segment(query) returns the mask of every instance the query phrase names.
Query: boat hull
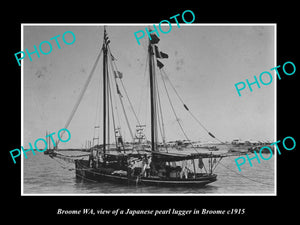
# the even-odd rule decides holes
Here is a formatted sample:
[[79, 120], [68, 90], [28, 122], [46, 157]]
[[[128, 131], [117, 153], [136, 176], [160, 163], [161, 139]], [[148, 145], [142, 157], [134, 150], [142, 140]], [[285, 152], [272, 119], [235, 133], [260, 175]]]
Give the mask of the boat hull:
[[126, 175], [118, 174], [112, 174], [106, 171], [102, 171], [98, 169], [90, 168], [88, 166], [88, 160], [75, 160], [76, 174], [76, 178], [83, 181], [100, 182], [111, 182], [128, 185], [135, 185], [158, 186], [181, 187], [202, 187], [217, 180], [217, 175], [213, 174], [209, 174], [201, 176], [202, 177], [182, 179], [178, 178], [170, 178], [166, 179], [153, 177], [146, 177], [132, 176], [130, 177]]

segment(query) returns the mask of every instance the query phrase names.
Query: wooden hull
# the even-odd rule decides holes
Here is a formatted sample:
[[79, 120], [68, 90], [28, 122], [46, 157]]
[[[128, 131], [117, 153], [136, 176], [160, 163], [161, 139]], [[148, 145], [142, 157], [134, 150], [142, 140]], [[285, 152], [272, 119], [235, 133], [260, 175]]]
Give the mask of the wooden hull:
[[217, 175], [213, 174], [208, 175], [208, 174], [194, 178], [181, 179], [179, 178], [166, 178], [146, 177], [142, 177], [134, 176], [130, 177], [126, 175], [113, 174], [99, 170], [100, 169], [89, 168], [86, 160], [75, 160], [76, 174], [76, 178], [81, 180], [95, 182], [101, 182], [105, 181], [112, 182], [129, 185], [138, 185], [159, 186], [182, 187], [202, 187], [217, 180]]

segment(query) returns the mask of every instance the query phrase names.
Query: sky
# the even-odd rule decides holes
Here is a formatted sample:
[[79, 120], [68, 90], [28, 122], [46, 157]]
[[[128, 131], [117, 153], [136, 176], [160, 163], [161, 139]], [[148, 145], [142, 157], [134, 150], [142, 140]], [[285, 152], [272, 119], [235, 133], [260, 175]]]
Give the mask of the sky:
[[[162, 59], [165, 71], [183, 100], [190, 110], [207, 129], [222, 141], [231, 141], [236, 138], [244, 140], [274, 140], [275, 119], [274, 100], [275, 78], [270, 85], [258, 87], [253, 85], [253, 93], [247, 88], [240, 92], [243, 96], [239, 97], [234, 85], [247, 79], [251, 82], [257, 76], [264, 71], [268, 71], [275, 66], [274, 25], [236, 25], [192, 24], [188, 25], [182, 24], [179, 29], [176, 24], [172, 24], [172, 30], [166, 34], [160, 33], [159, 49], [168, 55], [169, 59]], [[26, 48], [30, 52], [43, 41], [49, 41], [53, 48], [51, 53], [47, 55], [40, 54], [40, 59], [34, 53], [31, 62], [27, 56], [22, 62], [23, 78], [23, 146], [28, 149], [28, 142], [33, 144], [36, 139], [45, 137], [46, 131], [56, 133], [63, 128], [68, 118], [101, 49], [103, 41], [103, 24], [97, 25], [23, 25], [23, 52]], [[145, 24], [137, 24], [117, 25], [108, 24], [106, 28], [110, 41], [110, 48], [118, 68], [123, 74], [123, 82], [140, 120], [147, 125], [146, 136], [149, 137], [150, 123], [148, 77], [146, 67], [147, 45], [148, 41], [146, 37], [140, 40], [142, 45], [138, 45], [133, 33], [149, 26]], [[101, 104], [101, 96], [102, 56], [89, 86], [69, 127], [71, 138], [69, 142], [60, 144], [60, 148], [79, 148], [83, 146], [86, 140], [92, 140], [94, 133], [94, 126], [98, 119], [96, 112]], [[177, 114], [189, 138], [196, 141], [214, 141], [211, 137], [194, 121], [184, 109], [172, 89], [168, 89]], [[166, 97], [158, 70], [157, 72], [167, 140], [185, 139], [179, 128]], [[72, 45], [65, 45], [60, 36], [67, 31], [72, 31], [77, 38]], [[58, 35], [61, 49], [57, 48], [55, 41], [49, 39]], [[122, 127], [125, 140], [129, 140], [129, 131]], [[130, 114], [129, 119], [134, 129], [136, 124], [134, 117]], [[68, 34], [65, 37], [68, 42], [72, 42], [72, 36]], [[45, 43], [42, 48], [46, 53], [49, 48]], [[130, 106], [126, 105], [126, 111], [130, 112]], [[277, 77], [272, 70], [273, 78]]]

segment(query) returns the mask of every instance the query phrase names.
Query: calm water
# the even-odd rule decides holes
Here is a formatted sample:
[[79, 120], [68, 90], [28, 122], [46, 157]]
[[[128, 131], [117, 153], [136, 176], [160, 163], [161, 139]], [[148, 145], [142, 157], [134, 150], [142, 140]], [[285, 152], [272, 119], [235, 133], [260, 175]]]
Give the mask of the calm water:
[[[68, 163], [60, 159], [52, 159], [48, 156], [38, 152], [35, 156], [28, 154], [28, 158], [24, 160], [24, 177], [23, 186], [24, 194], [112, 194], [168, 194], [184, 194], [188, 193], [203, 194], [264, 194], [274, 194], [275, 187], [274, 180], [274, 157], [267, 161], [261, 160], [260, 165], [256, 160], [252, 160], [253, 167], [249, 166], [248, 162], [241, 167], [242, 171], [239, 173], [234, 160], [236, 156], [223, 158], [214, 172], [218, 175], [218, 180], [202, 188], [177, 188], [155, 187], [118, 185], [104, 182], [98, 183], [80, 182], [76, 180], [74, 163]], [[68, 151], [65, 153], [69, 156], [72, 152]], [[83, 154], [80, 152], [73, 152], [74, 154]], [[240, 176], [239, 174], [243, 175], [244, 177]]]

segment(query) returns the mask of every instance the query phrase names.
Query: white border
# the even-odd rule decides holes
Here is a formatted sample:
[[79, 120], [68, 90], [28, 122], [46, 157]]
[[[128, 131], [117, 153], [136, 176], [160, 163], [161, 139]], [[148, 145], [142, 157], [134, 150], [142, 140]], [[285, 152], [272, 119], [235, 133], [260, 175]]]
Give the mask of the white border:
[[[277, 78], [273, 80], [275, 80], [274, 87], [274, 94], [275, 98], [274, 99], [274, 123], [274, 134], [275, 140], [273, 141], [277, 142]], [[278, 66], [277, 65], [277, 24], [275, 24], [274, 29], [274, 67]], [[274, 190], [276, 197], [277, 195], [277, 151], [275, 151], [275, 146], [274, 149], [274, 163], [275, 171], [274, 176], [275, 186]]]
[[[22, 61], [21, 64], [21, 146], [25, 146], [23, 145], [24, 139], [23, 140], [24, 131], [24, 69]], [[24, 182], [23, 169], [24, 164], [23, 157], [24, 157], [22, 153], [21, 155], [21, 194], [22, 196], [27, 194], [24, 194], [23, 183]], [[24, 37], [24, 27], [22, 23], [21, 25], [21, 51], [23, 51], [24, 47], [23, 43]], [[20, 150], [21, 152], [21, 149]]]
[[[274, 165], [275, 169], [274, 178], [274, 193], [260, 194], [227, 194], [229, 193], [223, 194], [218, 193], [216, 194], [200, 194], [190, 193], [182, 194], [166, 193], [162, 194], [156, 193], [142, 194], [130, 193], [132, 194], [124, 193], [118, 194], [114, 193], [100, 194], [91, 193], [91, 194], [47, 194], [46, 193], [40, 194], [24, 194], [24, 189], [23, 184], [24, 180], [23, 171], [23, 167], [24, 163], [23, 154], [21, 154], [21, 196], [277, 196], [277, 153], [274, 149]], [[21, 25], [21, 51], [25, 50], [24, 49], [23, 41], [24, 39], [24, 26], [105, 26], [153, 26], [153, 23], [132, 23], [128, 24], [120, 23], [96, 23], [94, 24], [78, 23], [23, 23]], [[220, 23], [207, 23], [199, 24], [201, 23], [183, 24], [183, 22], [180, 26], [274, 26], [274, 68], [277, 64], [277, 23], [228, 23], [224, 24]], [[24, 70], [23, 63], [21, 63], [21, 144], [23, 147], [24, 121], [24, 112], [23, 108], [24, 104], [23, 100], [24, 86], [24, 78], [23, 80]], [[275, 80], [274, 86], [274, 96], [275, 94], [274, 103], [274, 137], [277, 142], [277, 79], [273, 79]], [[162, 26], [167, 26], [167, 24], [162, 24]], [[172, 25], [176, 25], [176, 23], [171, 23]]]

